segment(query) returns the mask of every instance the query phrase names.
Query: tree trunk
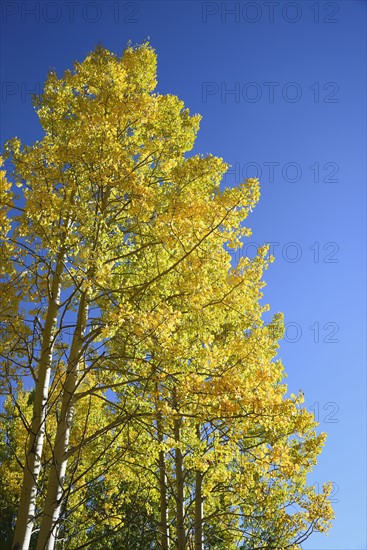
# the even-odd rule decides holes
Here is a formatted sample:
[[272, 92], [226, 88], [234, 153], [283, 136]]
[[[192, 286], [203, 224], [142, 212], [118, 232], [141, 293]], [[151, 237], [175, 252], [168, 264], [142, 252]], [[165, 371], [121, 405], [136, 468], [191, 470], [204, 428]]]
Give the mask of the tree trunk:
[[[204, 550], [203, 529], [203, 507], [202, 486], [203, 474], [200, 470], [196, 470], [195, 475], [195, 507], [194, 530], [195, 546], [195, 550]], [[200, 425], [197, 425], [197, 435], [200, 442]]]
[[[162, 449], [159, 453], [159, 476], [160, 498], [160, 528], [161, 550], [169, 550], [169, 537], [168, 514], [167, 489], [167, 480], [165, 458], [165, 454]], [[158, 436], [158, 440], [161, 444], [163, 440], [163, 435], [161, 423], [159, 415], [157, 420]]]
[[51, 286], [51, 293], [42, 336], [42, 345], [40, 359], [38, 366], [32, 422], [27, 447], [20, 500], [12, 546], [15, 550], [28, 550], [34, 523], [36, 497], [39, 477], [45, 432], [45, 425], [52, 359], [54, 340], [57, 322], [61, 288], [61, 276], [64, 266], [65, 252], [61, 249], [57, 262]]
[[56, 437], [54, 442], [53, 457], [45, 504], [41, 522], [37, 545], [37, 550], [53, 550], [54, 548], [60, 522], [60, 513], [62, 501], [63, 489], [67, 463], [67, 452], [69, 443], [70, 431], [73, 420], [74, 412], [74, 397], [77, 386], [80, 358], [84, 342], [84, 335], [86, 327], [88, 307], [85, 291], [81, 296], [75, 329], [73, 337], [63, 393], [60, 417], [58, 421]]
[[[175, 465], [176, 487], [176, 518], [177, 540], [177, 550], [185, 550], [186, 540], [184, 521], [184, 484], [183, 463], [183, 459], [181, 449], [177, 446], [175, 450]], [[176, 419], [174, 422], [174, 433], [176, 442], [179, 443], [180, 439], [180, 420]]]
[[164, 452], [160, 450], [159, 457], [160, 483], [160, 523], [161, 545], [162, 550], [169, 550], [169, 536], [168, 517], [167, 494], [167, 481], [165, 463], [165, 459]]

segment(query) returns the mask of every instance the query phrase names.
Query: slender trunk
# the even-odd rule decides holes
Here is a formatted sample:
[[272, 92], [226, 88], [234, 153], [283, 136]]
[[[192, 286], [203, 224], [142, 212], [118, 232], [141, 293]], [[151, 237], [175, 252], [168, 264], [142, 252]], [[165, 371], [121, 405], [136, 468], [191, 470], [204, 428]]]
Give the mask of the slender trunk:
[[82, 293], [80, 301], [75, 330], [71, 347], [62, 399], [61, 411], [58, 423], [53, 452], [53, 458], [45, 503], [37, 545], [37, 550], [53, 550], [55, 543], [59, 526], [60, 512], [62, 502], [63, 488], [67, 464], [67, 454], [71, 426], [73, 421], [74, 411], [74, 397], [77, 386], [80, 357], [84, 341], [83, 337], [85, 332], [88, 312], [88, 306], [86, 294]]
[[[166, 471], [165, 454], [162, 449], [159, 453], [159, 476], [160, 498], [160, 528], [161, 550], [169, 550], [169, 537], [168, 514], [167, 487], [167, 478]], [[161, 423], [159, 415], [157, 420], [158, 436], [158, 440], [161, 444], [163, 440], [163, 435]]]
[[27, 447], [20, 500], [12, 546], [16, 550], [28, 550], [34, 523], [38, 479], [40, 471], [45, 431], [45, 424], [54, 340], [57, 321], [61, 287], [61, 277], [65, 257], [65, 253], [62, 249], [59, 254], [51, 287], [51, 291], [42, 338], [42, 345], [40, 359], [38, 366], [32, 422]]
[[[195, 550], [204, 550], [203, 529], [203, 507], [202, 486], [203, 474], [200, 470], [196, 470], [195, 475], [195, 509], [194, 528]], [[200, 442], [200, 426], [198, 423], [197, 428], [197, 435]]]
[[[185, 550], [186, 540], [184, 521], [184, 485], [183, 462], [182, 452], [178, 445], [176, 446], [175, 453], [175, 466], [176, 488], [176, 518], [177, 540], [177, 546], [178, 550]], [[174, 434], [176, 442], [180, 443], [180, 420], [176, 419], [174, 422]]]

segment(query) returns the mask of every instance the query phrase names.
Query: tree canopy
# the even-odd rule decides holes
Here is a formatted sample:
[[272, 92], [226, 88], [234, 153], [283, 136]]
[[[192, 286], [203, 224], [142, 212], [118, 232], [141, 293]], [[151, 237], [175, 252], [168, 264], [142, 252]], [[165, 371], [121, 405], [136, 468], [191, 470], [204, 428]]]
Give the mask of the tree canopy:
[[4, 548], [48, 550], [86, 548], [175, 549], [296, 549], [313, 531], [326, 532], [334, 515], [328, 498], [332, 487], [326, 483], [320, 493], [306, 482], [325, 441], [325, 434], [318, 434], [314, 416], [302, 406], [303, 394], [287, 394], [282, 363], [276, 356], [283, 333], [283, 315], [276, 313], [269, 324], [264, 317], [270, 306], [262, 304], [263, 273], [273, 259], [264, 245], [254, 258], [243, 257], [235, 263], [230, 252], [240, 248], [251, 232], [245, 220], [260, 198], [258, 179], [249, 179], [230, 189], [220, 184], [229, 165], [213, 155], [190, 155], [201, 118], [192, 114], [176, 96], [156, 94], [156, 54], [148, 42], [139, 46], [127, 48], [120, 57], [99, 46], [60, 78], [52, 71], [34, 105], [44, 132], [42, 139], [29, 146], [14, 138], [5, 144], [3, 156], [13, 169], [1, 172], [0, 195], [1, 242], [0, 307], [0, 390], [6, 401], [0, 416], [0, 531]]

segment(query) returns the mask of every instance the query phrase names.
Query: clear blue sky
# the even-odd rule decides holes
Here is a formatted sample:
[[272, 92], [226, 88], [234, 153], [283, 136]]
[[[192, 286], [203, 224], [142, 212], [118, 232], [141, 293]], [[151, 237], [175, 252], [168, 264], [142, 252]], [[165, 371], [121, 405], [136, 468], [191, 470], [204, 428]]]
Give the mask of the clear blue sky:
[[[262, 197], [249, 222], [254, 231], [249, 243], [273, 242], [276, 261], [266, 274], [265, 300], [271, 304], [271, 312], [284, 311], [287, 325], [287, 336], [280, 351], [288, 376], [289, 391], [305, 391], [307, 405], [319, 416], [320, 427], [328, 432], [327, 444], [311, 481], [321, 483], [328, 479], [334, 483], [337, 520], [328, 537], [316, 535], [303, 545], [304, 550], [363, 550], [367, 548], [365, 526], [365, 444], [366, 440], [365, 417], [365, 319], [366, 106], [365, 102], [366, 2], [357, 0], [330, 2], [299, 1], [205, 2], [41, 1], [2, 1], [1, 101], [1, 142], [16, 135], [29, 144], [42, 135], [27, 91], [40, 89], [50, 67], [60, 74], [76, 60], [80, 60], [99, 43], [120, 54], [129, 40], [138, 44], [148, 37], [158, 54], [158, 91], [177, 94], [193, 112], [203, 114], [203, 121], [194, 151], [217, 154], [234, 166], [234, 172], [227, 177], [227, 184], [233, 185], [243, 177], [261, 176]], [[246, 251], [250, 255], [254, 248], [252, 244]]]

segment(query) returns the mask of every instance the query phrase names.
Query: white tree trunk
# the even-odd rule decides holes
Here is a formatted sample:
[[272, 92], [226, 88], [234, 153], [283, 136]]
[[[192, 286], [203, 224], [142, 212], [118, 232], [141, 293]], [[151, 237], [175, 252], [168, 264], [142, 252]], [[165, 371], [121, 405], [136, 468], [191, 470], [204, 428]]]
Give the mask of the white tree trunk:
[[41, 466], [41, 461], [45, 432], [45, 425], [52, 359], [55, 332], [57, 323], [61, 286], [61, 277], [65, 257], [65, 253], [61, 250], [56, 266], [56, 270], [52, 280], [51, 293], [42, 338], [42, 345], [40, 359], [38, 366], [32, 422], [27, 447], [20, 500], [12, 546], [16, 550], [28, 550], [34, 524], [35, 508], [39, 475]]
[[54, 549], [60, 522], [60, 514], [63, 492], [63, 488], [67, 464], [67, 453], [69, 444], [70, 432], [73, 420], [74, 412], [74, 398], [78, 380], [79, 364], [83, 346], [88, 312], [88, 305], [85, 292], [83, 293], [80, 300], [76, 326], [71, 347], [63, 393], [60, 417], [58, 421], [57, 430], [53, 451], [53, 458], [44, 509], [41, 522], [37, 545], [37, 550], [52, 550]]
[[[203, 520], [204, 509], [203, 500], [203, 474], [200, 470], [196, 470], [195, 475], [195, 515], [194, 522], [195, 544], [195, 550], [204, 550], [204, 543]], [[200, 427], [198, 424], [197, 429], [197, 433], [200, 441]]]
[[169, 550], [169, 537], [168, 516], [167, 493], [167, 478], [166, 473], [164, 452], [160, 450], [159, 457], [159, 462], [160, 484], [160, 524], [161, 546], [162, 550]]
[[[184, 485], [183, 462], [183, 458], [181, 450], [178, 445], [175, 450], [175, 466], [176, 488], [176, 528], [177, 546], [178, 550], [185, 550], [186, 544], [186, 536], [184, 522]], [[180, 420], [176, 419], [174, 422], [174, 433], [176, 442], [180, 443]]]
[[[196, 470], [195, 475], [195, 507], [194, 526], [194, 530], [195, 550], [204, 550], [203, 527], [203, 503], [202, 486], [203, 474], [200, 470]], [[197, 435], [200, 442], [200, 425], [197, 425]]]
[[[169, 527], [168, 523], [169, 519], [168, 512], [167, 487], [167, 478], [166, 469], [165, 454], [162, 449], [159, 453], [159, 477], [160, 499], [160, 532], [161, 550], [169, 550]], [[161, 444], [163, 441], [163, 433], [160, 415], [158, 412], [157, 424], [158, 434], [158, 440]]]
[[202, 486], [202, 482], [203, 474], [199, 471], [195, 471], [195, 518], [194, 523], [195, 545], [195, 550], [204, 550], [203, 529], [203, 509]]

